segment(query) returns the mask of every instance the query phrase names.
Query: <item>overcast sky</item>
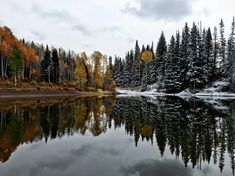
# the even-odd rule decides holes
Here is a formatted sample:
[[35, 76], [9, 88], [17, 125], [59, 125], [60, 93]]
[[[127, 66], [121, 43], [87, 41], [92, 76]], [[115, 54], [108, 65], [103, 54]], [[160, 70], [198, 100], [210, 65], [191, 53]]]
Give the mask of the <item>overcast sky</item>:
[[123, 57], [128, 49], [134, 48], [135, 40], [139, 40], [139, 44], [147, 44], [152, 42], [156, 45], [161, 31], [163, 30], [168, 40], [171, 35], [175, 33], [177, 29], [181, 30], [186, 21], [191, 25], [193, 21], [197, 22], [201, 20], [204, 27], [209, 27], [217, 26], [221, 18], [224, 19], [227, 35], [230, 29], [232, 18], [235, 14], [235, 0], [42, 0], [38, 1], [34, 0], [2, 0], [0, 14], [0, 26], [6, 25], [12, 29], [15, 35], [19, 38], [25, 38], [25, 40], [30, 40], [51, 45], [55, 47], [62, 47], [66, 49], [71, 49], [78, 53], [85, 51], [89, 54], [95, 50], [98, 50], [105, 54], [114, 56], [116, 54]]

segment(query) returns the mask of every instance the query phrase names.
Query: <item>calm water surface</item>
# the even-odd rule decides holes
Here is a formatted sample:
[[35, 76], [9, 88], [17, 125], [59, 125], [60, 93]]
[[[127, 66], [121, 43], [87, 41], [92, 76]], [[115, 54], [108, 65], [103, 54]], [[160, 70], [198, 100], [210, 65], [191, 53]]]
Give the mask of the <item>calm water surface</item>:
[[26, 102], [20, 102], [0, 103], [0, 176], [91, 176], [95, 175], [104, 176], [216, 176], [233, 176], [235, 164], [234, 160], [235, 144], [235, 100], [219, 100], [208, 103], [198, 100], [185, 100], [175, 97], [158, 97], [154, 98], [134, 97], [120, 97], [118, 98], [85, 98], [74, 101], [67, 101], [58, 103]]

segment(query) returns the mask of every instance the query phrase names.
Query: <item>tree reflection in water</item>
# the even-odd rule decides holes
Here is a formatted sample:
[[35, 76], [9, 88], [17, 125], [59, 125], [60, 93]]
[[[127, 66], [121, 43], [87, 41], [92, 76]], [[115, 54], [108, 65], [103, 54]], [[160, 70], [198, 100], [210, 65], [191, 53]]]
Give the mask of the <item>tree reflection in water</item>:
[[118, 98], [107, 97], [105, 98], [82, 98], [78, 100], [52, 104], [40, 104], [36, 106], [10, 105], [6, 104], [0, 108], [0, 119], [0, 160], [3, 162], [7, 161], [12, 154], [20, 144], [41, 140], [47, 141], [56, 138], [60, 138], [65, 135], [72, 135], [76, 133], [84, 134], [90, 131], [95, 137], [105, 132], [114, 125], [114, 128], [124, 127], [127, 134], [134, 137], [136, 147], [141, 140], [146, 140], [152, 143], [156, 142], [158, 146], [161, 156], [164, 156], [165, 147], [169, 147], [171, 154], [183, 160], [186, 167], [190, 162], [194, 168], [197, 164], [200, 167], [203, 161], [216, 163], [222, 172], [224, 165], [224, 155], [226, 151], [229, 153], [232, 171], [234, 171], [235, 123], [235, 101], [227, 101], [221, 102], [228, 109], [219, 109], [214, 106], [203, 103], [197, 100], [186, 101], [176, 97], [158, 97], [153, 100], [144, 97]]

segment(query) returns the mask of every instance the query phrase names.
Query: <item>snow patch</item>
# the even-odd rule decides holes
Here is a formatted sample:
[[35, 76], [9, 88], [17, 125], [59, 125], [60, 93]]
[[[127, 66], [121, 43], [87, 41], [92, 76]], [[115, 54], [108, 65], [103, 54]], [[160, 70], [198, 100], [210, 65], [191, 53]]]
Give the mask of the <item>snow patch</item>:
[[168, 94], [161, 92], [157, 92], [157, 84], [148, 85], [147, 88], [147, 90], [142, 92], [138, 90], [124, 89], [117, 88], [116, 90], [119, 94], [118, 97], [129, 96], [144, 96], [148, 97], [161, 96], [177, 96], [182, 98], [189, 97], [196, 97], [201, 99], [203, 98], [222, 99], [235, 99], [235, 93], [225, 92], [221, 92], [222, 88], [229, 85], [229, 82], [225, 80], [213, 82], [212, 86], [204, 89], [199, 92], [195, 93], [193, 93], [188, 89], [176, 94]]

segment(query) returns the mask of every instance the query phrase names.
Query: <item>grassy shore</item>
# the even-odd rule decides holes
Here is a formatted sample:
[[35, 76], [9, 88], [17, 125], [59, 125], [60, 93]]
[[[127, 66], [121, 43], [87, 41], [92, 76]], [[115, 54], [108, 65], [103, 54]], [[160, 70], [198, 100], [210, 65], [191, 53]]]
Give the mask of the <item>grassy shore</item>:
[[115, 95], [115, 91], [110, 91], [99, 89], [89, 88], [81, 90], [77, 89], [74, 85], [70, 84], [55, 84], [42, 82], [38, 83], [34, 82], [24, 82], [20, 83], [16, 86], [14, 86], [13, 82], [6, 80], [0, 80], [0, 101], [4, 100], [13, 99], [47, 99], [51, 98], [55, 99], [66, 98], [74, 98], [85, 97], [100, 96], [98, 97], [107, 96], [113, 96]]

